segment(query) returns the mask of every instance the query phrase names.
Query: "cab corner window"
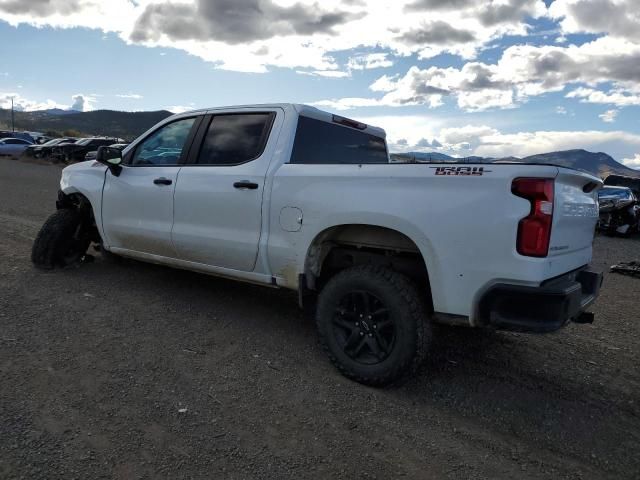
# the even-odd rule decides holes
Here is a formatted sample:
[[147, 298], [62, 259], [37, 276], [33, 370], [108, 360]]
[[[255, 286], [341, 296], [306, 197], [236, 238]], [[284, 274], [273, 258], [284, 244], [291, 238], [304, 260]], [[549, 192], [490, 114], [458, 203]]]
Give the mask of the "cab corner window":
[[175, 165], [179, 164], [192, 127], [196, 118], [187, 118], [176, 121], [162, 127], [153, 133], [137, 146], [130, 162], [131, 166], [166, 165]]
[[236, 165], [248, 162], [259, 157], [264, 151], [275, 113], [271, 112], [224, 114], [213, 116], [202, 144], [201, 150], [196, 163], [200, 165]]

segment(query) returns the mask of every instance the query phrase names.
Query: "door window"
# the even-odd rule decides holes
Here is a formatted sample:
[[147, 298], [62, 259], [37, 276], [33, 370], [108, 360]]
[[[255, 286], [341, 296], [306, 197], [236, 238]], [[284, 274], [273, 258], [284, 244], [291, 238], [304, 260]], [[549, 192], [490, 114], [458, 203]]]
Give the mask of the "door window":
[[196, 163], [200, 165], [236, 165], [248, 162], [257, 158], [263, 153], [271, 128], [275, 114], [271, 112], [264, 113], [249, 113], [218, 115], [213, 117], [207, 131]]
[[134, 166], [161, 165], [175, 165], [179, 164], [192, 127], [196, 119], [193, 118], [179, 120], [164, 126], [152, 134], [137, 146], [134, 154], [131, 160], [130, 164]]

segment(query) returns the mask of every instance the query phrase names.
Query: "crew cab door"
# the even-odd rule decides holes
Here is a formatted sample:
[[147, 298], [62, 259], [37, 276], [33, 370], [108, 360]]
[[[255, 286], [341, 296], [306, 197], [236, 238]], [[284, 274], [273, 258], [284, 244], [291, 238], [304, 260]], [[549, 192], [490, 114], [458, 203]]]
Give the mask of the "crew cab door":
[[258, 251], [262, 221], [262, 202], [266, 175], [282, 122], [283, 112], [277, 109], [245, 109], [238, 111], [212, 114], [205, 118], [194, 141], [189, 161], [180, 172], [174, 198], [174, 221], [172, 237], [179, 259], [247, 272], [254, 270]]
[[103, 228], [109, 246], [136, 252], [175, 258], [175, 250], [171, 241], [171, 229], [173, 221], [173, 198], [179, 171], [186, 157], [199, 121], [199, 117], [187, 117], [161, 126], [136, 145], [124, 158], [122, 171], [118, 177], [107, 170], [103, 192], [102, 211]]

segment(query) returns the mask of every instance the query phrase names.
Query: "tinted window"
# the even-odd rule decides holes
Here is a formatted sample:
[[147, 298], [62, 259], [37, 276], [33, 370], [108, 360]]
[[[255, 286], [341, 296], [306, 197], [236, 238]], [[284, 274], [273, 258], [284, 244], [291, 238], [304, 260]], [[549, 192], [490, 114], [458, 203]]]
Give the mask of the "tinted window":
[[5, 141], [6, 144], [21, 145], [29, 145], [30, 143], [24, 140], [18, 139], [10, 139]]
[[290, 163], [321, 164], [353, 164], [388, 163], [387, 151], [384, 139], [352, 128], [301, 116], [299, 119]]
[[250, 114], [233, 114], [214, 116], [207, 130], [198, 159], [197, 164], [222, 165], [235, 165], [250, 161], [260, 156], [264, 150], [274, 115], [273, 113], [252, 113]]
[[188, 118], [171, 123], [162, 127], [152, 134], [136, 147], [135, 152], [131, 161], [131, 165], [174, 165], [178, 164], [182, 154], [191, 129], [196, 118]]

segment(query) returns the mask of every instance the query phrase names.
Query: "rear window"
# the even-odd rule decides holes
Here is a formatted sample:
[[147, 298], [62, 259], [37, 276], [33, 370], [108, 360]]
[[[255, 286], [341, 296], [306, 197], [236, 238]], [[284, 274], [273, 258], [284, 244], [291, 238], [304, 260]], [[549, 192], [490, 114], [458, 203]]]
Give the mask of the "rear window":
[[226, 114], [214, 116], [209, 125], [197, 162], [201, 165], [236, 165], [248, 162], [261, 156], [265, 148], [275, 114], [270, 112], [260, 113]]
[[314, 119], [307, 117], [299, 116], [298, 124], [290, 163], [303, 164], [357, 164], [388, 163], [387, 151], [384, 139], [355, 129]]

